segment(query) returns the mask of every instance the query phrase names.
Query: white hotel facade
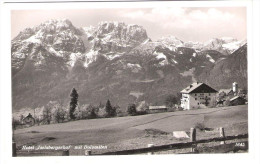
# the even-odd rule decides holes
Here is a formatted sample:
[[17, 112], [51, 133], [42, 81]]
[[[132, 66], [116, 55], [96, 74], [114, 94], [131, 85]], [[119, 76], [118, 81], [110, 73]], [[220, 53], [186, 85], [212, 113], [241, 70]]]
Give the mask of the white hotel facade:
[[209, 86], [203, 83], [202, 83], [197, 82], [190, 85], [181, 91], [182, 95], [181, 102], [181, 107], [185, 110], [198, 109], [203, 108], [207, 108], [211, 106], [215, 103], [217, 91]]

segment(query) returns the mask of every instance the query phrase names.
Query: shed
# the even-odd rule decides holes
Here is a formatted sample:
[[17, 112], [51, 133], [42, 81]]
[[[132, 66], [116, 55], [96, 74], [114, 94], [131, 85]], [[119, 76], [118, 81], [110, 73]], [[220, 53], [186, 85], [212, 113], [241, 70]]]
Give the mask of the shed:
[[234, 106], [239, 105], [244, 105], [246, 103], [246, 99], [243, 99], [245, 98], [238, 96], [236, 96], [230, 99], [230, 105]]
[[30, 112], [27, 117], [26, 115], [25, 119], [24, 117], [22, 121], [24, 122], [22, 123], [30, 126], [33, 126], [35, 124], [35, 120], [32, 116]]
[[167, 107], [165, 106], [149, 106], [149, 111], [152, 112], [163, 112], [167, 111]]

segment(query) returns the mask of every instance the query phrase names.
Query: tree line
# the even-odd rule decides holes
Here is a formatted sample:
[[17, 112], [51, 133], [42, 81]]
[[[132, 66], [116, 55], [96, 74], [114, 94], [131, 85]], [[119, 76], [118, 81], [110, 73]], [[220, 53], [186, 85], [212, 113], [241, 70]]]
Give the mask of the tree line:
[[[33, 115], [36, 124], [40, 125], [41, 124], [62, 123], [64, 122], [77, 120], [84, 119], [107, 118], [114, 117], [127, 116], [127, 115], [131, 116], [147, 114], [148, 112], [147, 113], [148, 106], [145, 104], [142, 108], [141, 106], [141, 110], [137, 110], [136, 104], [133, 103], [128, 105], [126, 112], [121, 111], [119, 105], [113, 106], [108, 98], [105, 105], [104, 106], [101, 102], [99, 105], [92, 105], [92, 104], [79, 106], [79, 95], [76, 89], [74, 87], [71, 91], [70, 96], [69, 94], [70, 100], [69, 105], [66, 107], [62, 102], [56, 101], [51, 101], [46, 104], [40, 111], [42, 111], [42, 114], [37, 116]], [[174, 104], [178, 103], [178, 97], [173, 95], [169, 95], [165, 100], [165, 104], [169, 107], [173, 107], [175, 105]], [[21, 115], [20, 118], [20, 122], [23, 122], [22, 121], [25, 116]], [[19, 121], [15, 120], [15, 124], [19, 124]]]

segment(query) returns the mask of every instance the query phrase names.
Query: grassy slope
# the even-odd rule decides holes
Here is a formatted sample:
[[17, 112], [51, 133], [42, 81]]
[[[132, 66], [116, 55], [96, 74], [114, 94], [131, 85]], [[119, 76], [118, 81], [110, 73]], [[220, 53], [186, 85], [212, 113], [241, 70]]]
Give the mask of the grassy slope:
[[[211, 128], [220, 127], [220, 126], [225, 127], [226, 135], [230, 135], [247, 133], [247, 106], [243, 106], [230, 107], [203, 109], [190, 111], [174, 112], [162, 113], [139, 116], [112, 118], [103, 119], [83, 120], [65, 123], [39, 126], [16, 130], [15, 133], [15, 139], [18, 145], [28, 144], [53, 145], [59, 145], [63, 144], [68, 145], [87, 144], [91, 145], [104, 144], [110, 146], [111, 149], [124, 149], [144, 146], [148, 143], [163, 144], [178, 142], [178, 140], [172, 138], [170, 134], [162, 137], [147, 136], [144, 129], [159, 129], [169, 133], [176, 130], [182, 130], [187, 131], [197, 123], [200, 122]], [[198, 131], [197, 138], [205, 138], [217, 136], [219, 133], [207, 133]], [[53, 137], [56, 139], [49, 140], [45, 137]]]

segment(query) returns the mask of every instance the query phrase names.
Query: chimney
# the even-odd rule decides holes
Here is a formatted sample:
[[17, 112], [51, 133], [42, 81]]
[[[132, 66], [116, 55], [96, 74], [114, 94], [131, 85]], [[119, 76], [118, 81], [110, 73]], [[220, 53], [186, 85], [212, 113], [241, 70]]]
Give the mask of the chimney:
[[190, 89], [192, 86], [193, 85], [190, 85]]

